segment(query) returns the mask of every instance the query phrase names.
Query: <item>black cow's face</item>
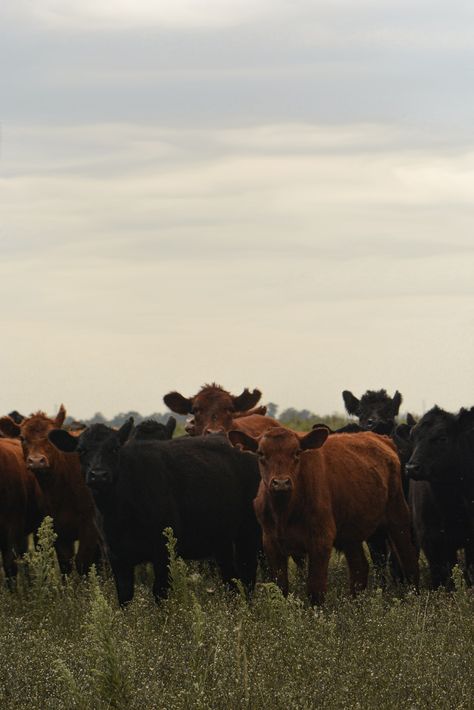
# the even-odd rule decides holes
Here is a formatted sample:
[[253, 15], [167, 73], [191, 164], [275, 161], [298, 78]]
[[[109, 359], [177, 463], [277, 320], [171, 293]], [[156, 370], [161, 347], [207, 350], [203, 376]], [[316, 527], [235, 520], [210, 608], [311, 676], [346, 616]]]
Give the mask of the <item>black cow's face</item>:
[[102, 424], [94, 425], [85, 430], [79, 437], [73, 437], [67, 432], [59, 430], [50, 433], [50, 441], [58, 448], [64, 451], [70, 451], [75, 450], [79, 455], [82, 471], [87, 485], [91, 487], [95, 492], [104, 492], [111, 488], [116, 482], [118, 473], [121, 449], [127, 440], [133, 428], [133, 419], [131, 418], [117, 431]]
[[347, 412], [358, 417], [360, 426], [364, 429], [380, 434], [390, 434], [394, 427], [396, 418], [398, 414], [402, 398], [400, 393], [396, 391], [392, 399], [384, 389], [377, 391], [368, 391], [362, 396], [360, 400], [353, 395], [350, 391], [343, 391], [343, 397]]
[[457, 465], [457, 457], [455, 445], [457, 436], [455, 416], [436, 407], [424, 415], [410, 433], [410, 441], [412, 452], [405, 469], [407, 476], [415, 480], [425, 480], [434, 482], [449, 481]]

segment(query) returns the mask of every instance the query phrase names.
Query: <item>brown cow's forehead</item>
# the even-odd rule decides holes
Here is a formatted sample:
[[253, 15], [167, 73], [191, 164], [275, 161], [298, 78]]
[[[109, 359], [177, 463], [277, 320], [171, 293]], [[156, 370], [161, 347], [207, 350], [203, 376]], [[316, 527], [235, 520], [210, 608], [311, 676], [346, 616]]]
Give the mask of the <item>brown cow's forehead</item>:
[[300, 448], [297, 436], [292, 432], [282, 428], [276, 427], [271, 429], [261, 437], [259, 445], [259, 450], [266, 455], [292, 455]]
[[21, 434], [25, 439], [42, 438], [46, 437], [48, 432], [55, 427], [55, 423], [43, 413], [38, 413], [24, 421], [21, 425]]
[[193, 408], [199, 407], [205, 409], [211, 407], [227, 408], [232, 409], [233, 407], [232, 395], [224, 390], [219, 388], [207, 388], [200, 391], [193, 399]]

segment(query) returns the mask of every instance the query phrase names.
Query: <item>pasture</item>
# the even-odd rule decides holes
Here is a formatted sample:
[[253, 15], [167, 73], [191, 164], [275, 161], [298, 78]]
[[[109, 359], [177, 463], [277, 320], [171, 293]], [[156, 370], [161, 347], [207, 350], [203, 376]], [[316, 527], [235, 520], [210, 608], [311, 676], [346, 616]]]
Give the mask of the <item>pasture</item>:
[[22, 708], [74, 709], [129, 708], [170, 710], [185, 708], [358, 708], [362, 709], [399, 708], [472, 708], [474, 695], [474, 594], [465, 588], [460, 571], [454, 568], [455, 592], [427, 591], [426, 568], [422, 566], [421, 594], [417, 595], [390, 586], [385, 592], [373, 585], [354, 601], [348, 597], [345, 559], [335, 554], [331, 558], [328, 600], [322, 609], [312, 609], [307, 602], [302, 574], [291, 567], [291, 594], [285, 600], [275, 585], [260, 582], [250, 602], [242, 594], [226, 591], [209, 565], [187, 565], [172, 554], [170, 568], [172, 585], [169, 599], [157, 605], [152, 598], [148, 568], [137, 568], [137, 590], [131, 605], [119, 610], [112, 578], [106, 574], [99, 578], [94, 570], [82, 581], [75, 572], [62, 582], [53, 550], [51, 520], [42, 525], [38, 546], [21, 566], [15, 592], [3, 587], [0, 593], [0, 706], [5, 709]]

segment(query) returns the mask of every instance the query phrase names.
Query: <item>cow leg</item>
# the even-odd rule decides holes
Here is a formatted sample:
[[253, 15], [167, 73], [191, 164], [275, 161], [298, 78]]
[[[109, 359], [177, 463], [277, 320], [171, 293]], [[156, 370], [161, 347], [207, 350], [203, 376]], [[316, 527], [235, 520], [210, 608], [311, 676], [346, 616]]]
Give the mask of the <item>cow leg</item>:
[[13, 583], [17, 573], [17, 567], [11, 536], [7, 531], [4, 531], [0, 539], [0, 546], [2, 557], [3, 568], [7, 584], [10, 589], [13, 587]]
[[170, 584], [169, 571], [169, 558], [168, 551], [164, 545], [162, 550], [158, 550], [155, 555], [153, 564], [154, 574], [153, 593], [156, 601], [158, 602], [165, 598], [167, 598]]
[[249, 591], [253, 590], [256, 582], [257, 560], [257, 544], [254, 538], [244, 538], [236, 541], [235, 550], [237, 573], [245, 588]]
[[282, 592], [287, 597], [289, 589], [288, 574], [288, 555], [284, 554], [271, 536], [263, 534], [263, 543], [265, 554], [267, 558], [270, 569], [272, 579], [276, 581]]
[[308, 560], [308, 570], [307, 589], [310, 600], [313, 605], [319, 605], [323, 604], [327, 588], [327, 584], [328, 570], [332, 546], [322, 546], [314, 547], [309, 551]]
[[350, 585], [350, 592], [353, 597], [359, 592], [367, 588], [369, 566], [361, 542], [356, 542], [344, 546], [344, 551], [349, 569]]
[[80, 530], [79, 541], [79, 545], [75, 561], [77, 571], [81, 575], [86, 575], [94, 562], [100, 560], [100, 549], [98, 543], [98, 531], [95, 525], [93, 524]]
[[134, 592], [134, 567], [131, 565], [115, 558], [111, 560], [111, 564], [115, 582], [119, 604], [123, 606], [132, 600]]
[[465, 577], [466, 583], [470, 586], [474, 586], [474, 539], [469, 539], [465, 545]]
[[399, 496], [391, 500], [389, 508], [387, 512], [388, 524], [388, 534], [399, 560], [403, 572], [407, 582], [414, 584], [418, 589], [419, 579], [418, 554], [412, 541], [412, 534], [410, 514], [401, 489]]
[[223, 581], [226, 585], [231, 584], [232, 580], [238, 577], [234, 561], [234, 550], [232, 540], [223, 540], [217, 545], [215, 552], [215, 558]]
[[387, 537], [386, 530], [380, 526], [370, 537], [367, 541], [373, 565], [377, 585], [384, 589], [385, 589], [387, 581], [386, 575], [387, 557]]
[[62, 574], [69, 574], [72, 570], [72, 566], [74, 554], [74, 542], [70, 540], [65, 539], [58, 536], [55, 545], [56, 552], [60, 569]]

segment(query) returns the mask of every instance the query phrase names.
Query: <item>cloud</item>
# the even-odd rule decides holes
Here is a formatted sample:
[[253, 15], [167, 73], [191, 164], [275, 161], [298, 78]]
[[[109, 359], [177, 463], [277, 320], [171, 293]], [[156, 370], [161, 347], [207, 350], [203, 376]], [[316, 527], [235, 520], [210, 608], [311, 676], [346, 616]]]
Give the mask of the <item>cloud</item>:
[[172, 3], [161, 0], [116, 0], [112, 3], [106, 0], [83, 0], [79, 4], [74, 0], [33, 0], [29, 3], [19, 0], [16, 9], [17, 14], [31, 17], [53, 30], [73, 29], [85, 31], [110, 30], [118, 30], [155, 27], [165, 29], [181, 29], [188, 30], [213, 29], [230, 26], [254, 19], [269, 9], [272, 4], [266, 1], [253, 2], [249, 0], [176, 0]]

